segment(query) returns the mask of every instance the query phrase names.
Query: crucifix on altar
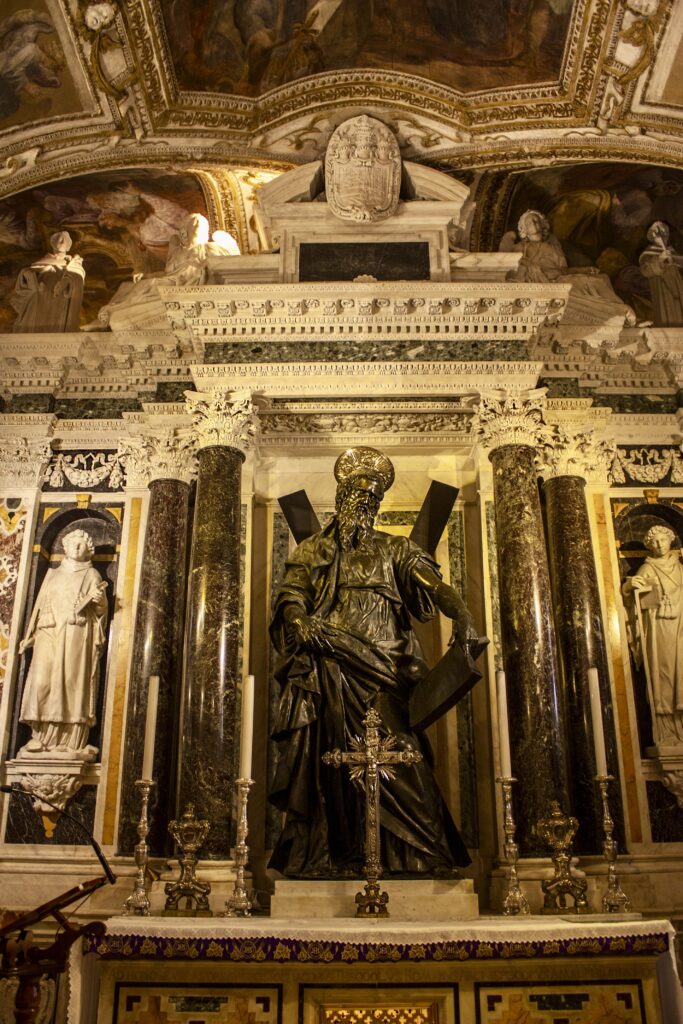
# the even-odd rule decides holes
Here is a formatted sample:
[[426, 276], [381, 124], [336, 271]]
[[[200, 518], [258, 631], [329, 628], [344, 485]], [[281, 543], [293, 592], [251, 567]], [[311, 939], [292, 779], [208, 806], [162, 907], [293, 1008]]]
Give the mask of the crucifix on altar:
[[322, 759], [324, 763], [338, 767], [345, 765], [349, 767], [352, 781], [364, 780], [366, 806], [365, 823], [366, 883], [364, 892], [356, 893], [356, 917], [372, 916], [389, 917], [387, 892], [381, 890], [379, 882], [382, 872], [380, 856], [380, 779], [393, 779], [395, 775], [395, 766], [420, 763], [423, 755], [417, 750], [395, 750], [396, 738], [391, 735], [380, 736], [381, 717], [374, 709], [370, 709], [364, 719], [365, 739], [357, 737], [351, 740], [349, 752], [338, 749], [325, 753]]

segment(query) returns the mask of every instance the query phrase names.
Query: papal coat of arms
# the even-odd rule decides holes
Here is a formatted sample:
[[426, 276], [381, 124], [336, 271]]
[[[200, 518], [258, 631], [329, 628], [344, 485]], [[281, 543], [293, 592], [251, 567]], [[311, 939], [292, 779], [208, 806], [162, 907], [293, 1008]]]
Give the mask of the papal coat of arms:
[[326, 195], [329, 207], [337, 217], [358, 221], [374, 221], [390, 217], [395, 211], [399, 200], [401, 173], [401, 159], [397, 142], [391, 131], [381, 122], [364, 115], [344, 121], [333, 133], [326, 151], [325, 168]]

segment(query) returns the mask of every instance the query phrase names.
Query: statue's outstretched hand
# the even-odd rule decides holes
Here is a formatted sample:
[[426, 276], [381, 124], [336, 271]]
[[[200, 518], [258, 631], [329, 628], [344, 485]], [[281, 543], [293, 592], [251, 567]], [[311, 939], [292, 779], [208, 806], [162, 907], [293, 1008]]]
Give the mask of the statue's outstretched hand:
[[309, 616], [302, 613], [288, 615], [287, 622], [297, 646], [316, 654], [331, 654], [333, 650], [332, 643], [324, 636], [322, 620], [315, 616]]

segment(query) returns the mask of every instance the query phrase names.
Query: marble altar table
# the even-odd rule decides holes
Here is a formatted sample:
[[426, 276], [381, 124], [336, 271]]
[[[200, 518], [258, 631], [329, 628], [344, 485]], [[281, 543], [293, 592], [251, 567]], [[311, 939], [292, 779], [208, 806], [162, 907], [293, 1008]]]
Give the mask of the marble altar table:
[[669, 921], [597, 916], [511, 919], [489, 917], [467, 922], [335, 919], [295, 920], [259, 917], [244, 920], [111, 917], [104, 936], [73, 950], [69, 972], [69, 1024], [281, 1024], [311, 1024], [351, 1022], [403, 1020], [423, 1024], [668, 1024], [681, 1024], [683, 1018], [673, 948], [674, 929]]

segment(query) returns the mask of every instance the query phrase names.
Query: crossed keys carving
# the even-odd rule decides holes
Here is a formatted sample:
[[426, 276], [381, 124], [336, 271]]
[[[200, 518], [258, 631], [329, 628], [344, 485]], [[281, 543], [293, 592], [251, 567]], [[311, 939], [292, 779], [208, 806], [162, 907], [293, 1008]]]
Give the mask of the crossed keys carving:
[[366, 809], [365, 848], [366, 861], [364, 870], [367, 880], [364, 891], [356, 894], [356, 917], [373, 916], [388, 917], [388, 893], [381, 890], [379, 882], [382, 871], [380, 857], [380, 779], [394, 779], [396, 766], [402, 764], [415, 764], [422, 761], [422, 754], [415, 750], [395, 750], [396, 737], [391, 734], [380, 736], [381, 717], [374, 709], [370, 709], [364, 718], [365, 738], [355, 737], [350, 742], [351, 749], [347, 751], [336, 749], [324, 754], [322, 759], [325, 764], [337, 767], [349, 766], [351, 780], [365, 782]]

